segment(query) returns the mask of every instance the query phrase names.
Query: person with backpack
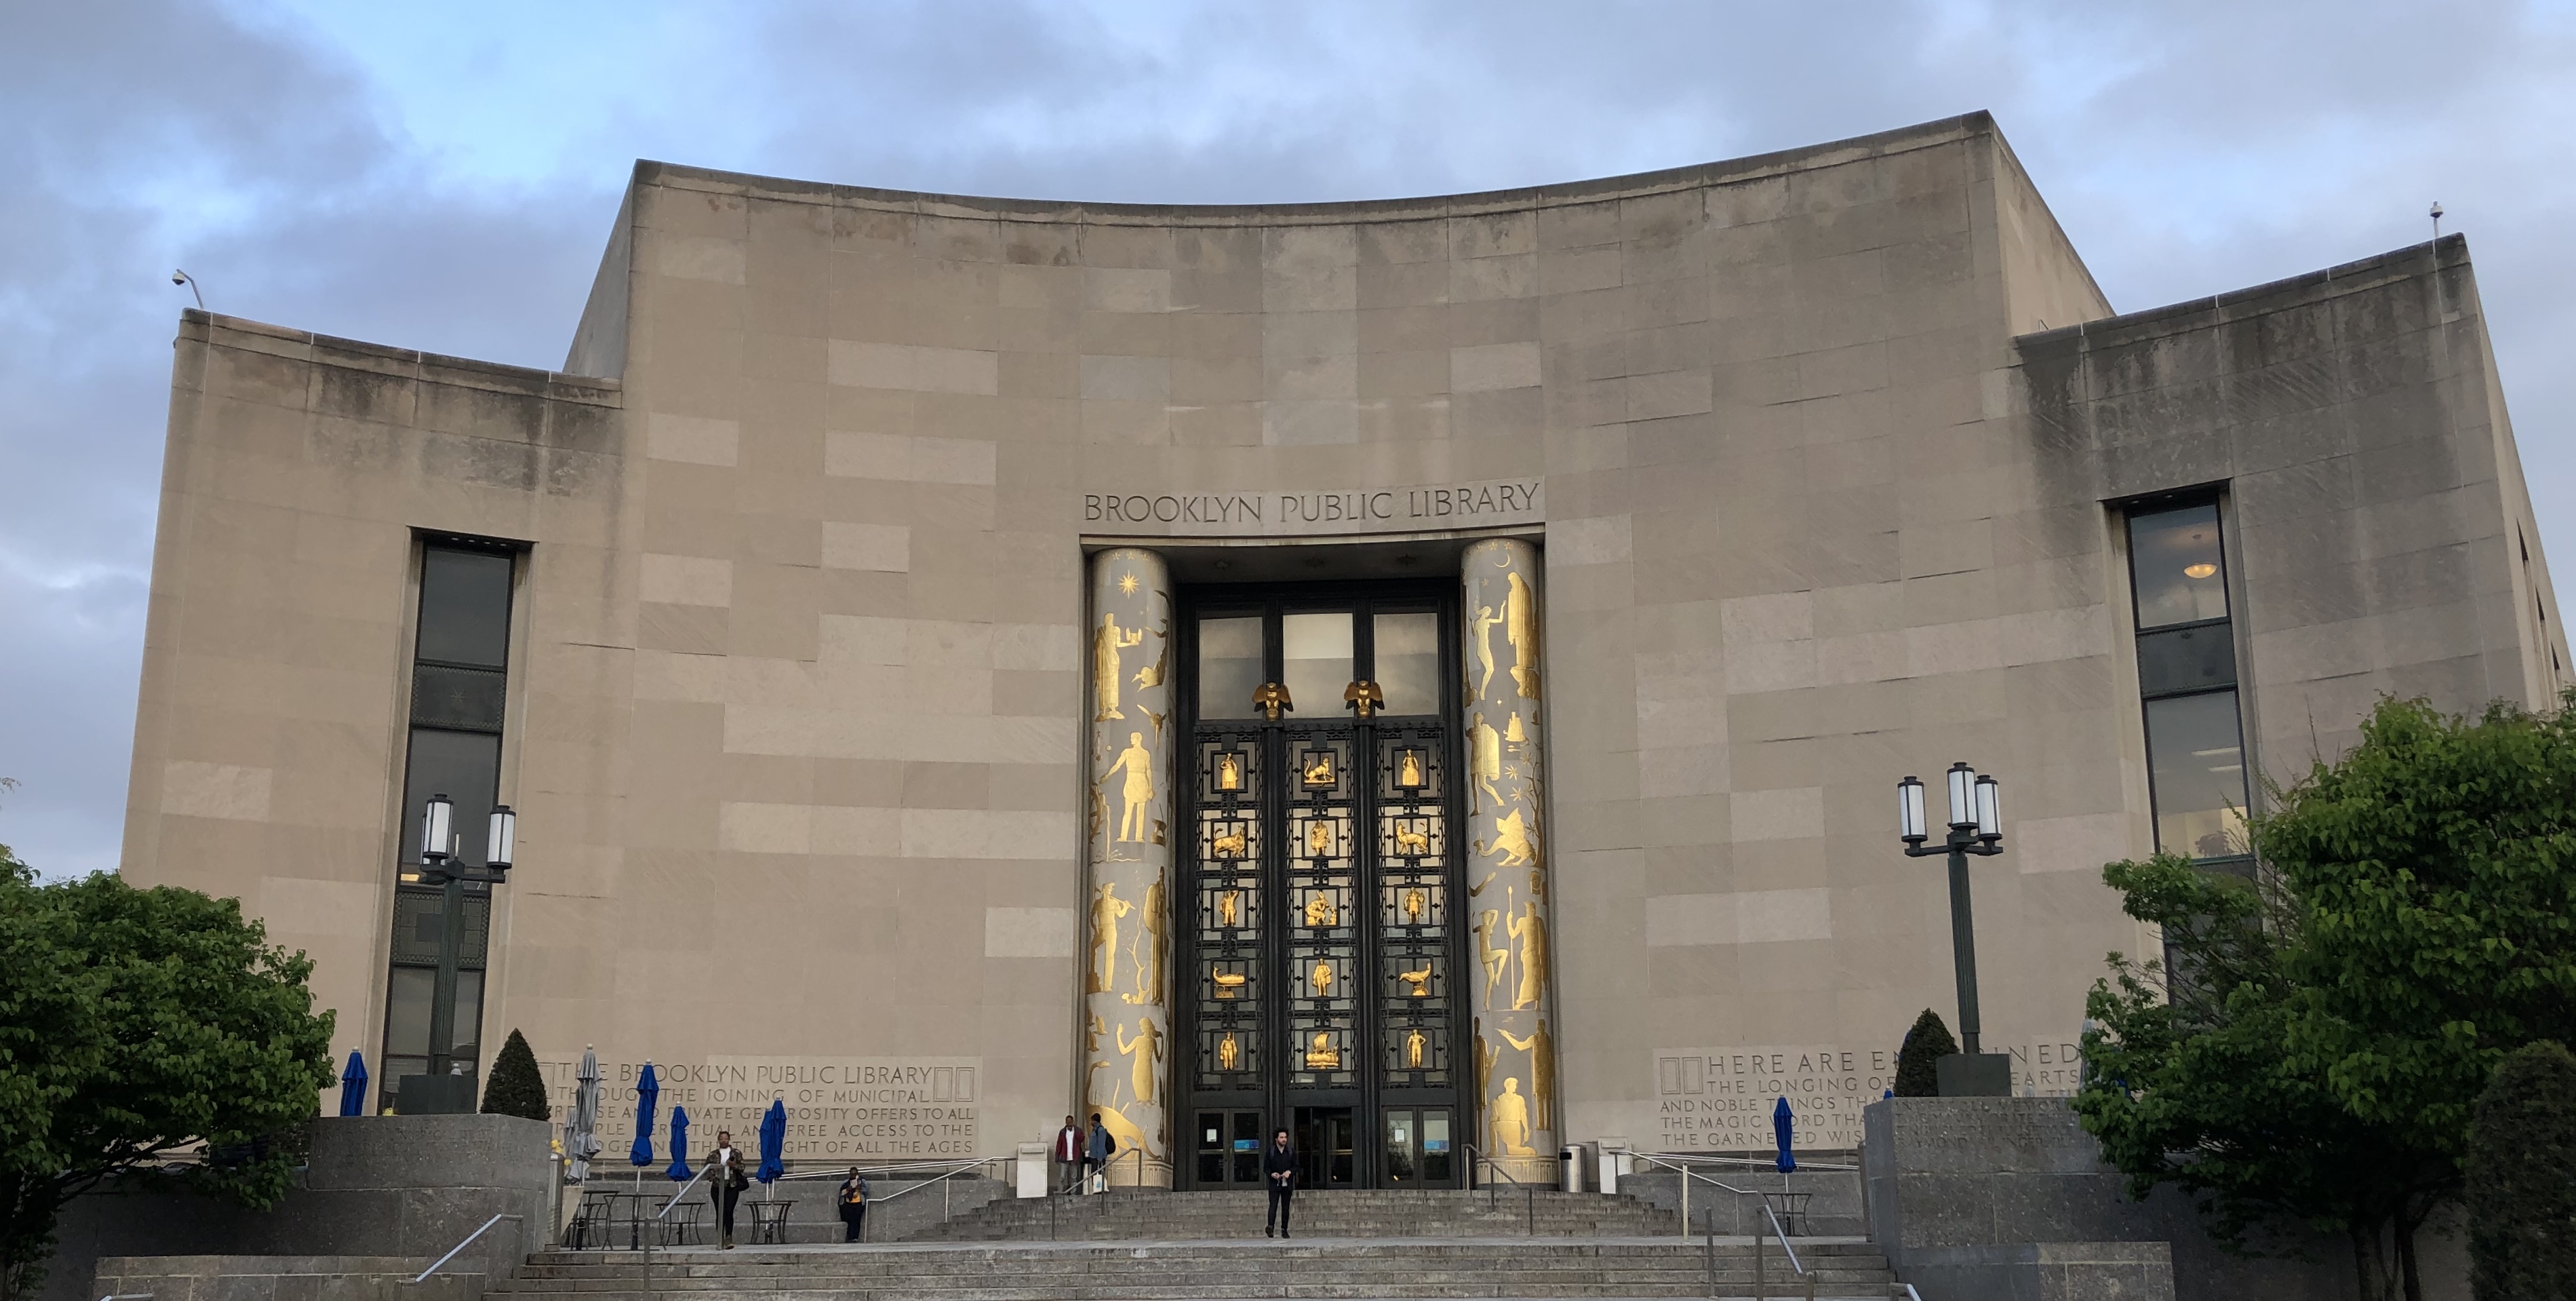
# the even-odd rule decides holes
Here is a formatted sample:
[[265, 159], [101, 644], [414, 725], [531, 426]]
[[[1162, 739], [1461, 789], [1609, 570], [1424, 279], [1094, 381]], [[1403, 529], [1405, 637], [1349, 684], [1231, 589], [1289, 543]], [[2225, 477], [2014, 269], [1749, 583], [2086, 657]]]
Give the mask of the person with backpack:
[[862, 1242], [866, 1203], [871, 1189], [857, 1166], [852, 1166], [845, 1181], [839, 1188], [837, 1198], [840, 1216], [845, 1226], [845, 1243]]
[[1106, 1128], [1099, 1112], [1092, 1114], [1085, 1155], [1086, 1185], [1094, 1178], [1100, 1179], [1099, 1190], [1104, 1192], [1107, 1186], [1105, 1172], [1109, 1158], [1117, 1149], [1116, 1141]]

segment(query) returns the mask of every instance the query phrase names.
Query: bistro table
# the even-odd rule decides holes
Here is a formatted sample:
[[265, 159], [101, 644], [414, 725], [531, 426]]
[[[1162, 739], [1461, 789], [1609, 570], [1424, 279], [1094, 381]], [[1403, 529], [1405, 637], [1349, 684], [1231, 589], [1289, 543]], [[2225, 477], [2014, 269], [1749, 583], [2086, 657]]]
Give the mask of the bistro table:
[[754, 1232], [754, 1243], [782, 1244], [787, 1241], [786, 1232], [790, 1211], [795, 1201], [790, 1199], [777, 1201], [765, 1200], [749, 1203], [755, 1217]]

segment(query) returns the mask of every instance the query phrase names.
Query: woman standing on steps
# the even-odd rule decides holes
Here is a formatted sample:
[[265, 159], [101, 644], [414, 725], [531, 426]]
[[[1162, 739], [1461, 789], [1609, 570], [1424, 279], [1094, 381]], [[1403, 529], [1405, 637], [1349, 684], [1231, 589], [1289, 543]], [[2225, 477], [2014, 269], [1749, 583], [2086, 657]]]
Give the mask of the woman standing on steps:
[[721, 1248], [734, 1248], [735, 1213], [740, 1194], [749, 1184], [748, 1163], [742, 1150], [733, 1144], [729, 1131], [718, 1130], [716, 1144], [703, 1163], [720, 1236]]
[[868, 1185], [857, 1166], [852, 1166], [838, 1192], [839, 1211], [845, 1226], [845, 1243], [863, 1242], [864, 1217], [869, 1190]]
[[1276, 1131], [1272, 1145], [1264, 1152], [1264, 1168], [1269, 1190], [1268, 1214], [1265, 1225], [1265, 1236], [1271, 1236], [1274, 1222], [1278, 1236], [1290, 1238], [1289, 1221], [1297, 1170], [1297, 1156], [1290, 1144], [1289, 1131], [1283, 1128]]

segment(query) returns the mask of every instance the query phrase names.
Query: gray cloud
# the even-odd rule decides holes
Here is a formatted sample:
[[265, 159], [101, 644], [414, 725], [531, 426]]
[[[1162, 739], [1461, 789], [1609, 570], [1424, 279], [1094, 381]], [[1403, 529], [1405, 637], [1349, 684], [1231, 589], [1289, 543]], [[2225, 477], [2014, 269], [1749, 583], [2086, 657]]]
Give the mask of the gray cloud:
[[489, 38], [426, 41], [417, 33], [320, 25], [286, 8], [161, 0], [0, 7], [0, 263], [0, 771], [26, 783], [0, 807], [0, 838], [56, 872], [113, 865], [119, 839], [175, 311], [171, 265], [199, 274], [217, 310], [338, 334], [530, 365], [559, 365], [631, 157], [899, 188], [1145, 202], [1307, 201], [1497, 188], [1703, 162], [1991, 108], [2118, 307], [2129, 311], [2254, 283], [2422, 240], [2437, 196], [2471, 238], [2546, 539], [2576, 548], [2576, 456], [2563, 435], [2576, 404], [2576, 259], [2563, 248], [2576, 194], [2576, 18], [2563, 5], [2053, 4], [2016, 0], [1789, 6], [1566, 3], [1232, 5], [987, 2], [783, 4], [718, 16], [642, 5], [599, 14], [525, 7], [453, 20], [488, 23]]

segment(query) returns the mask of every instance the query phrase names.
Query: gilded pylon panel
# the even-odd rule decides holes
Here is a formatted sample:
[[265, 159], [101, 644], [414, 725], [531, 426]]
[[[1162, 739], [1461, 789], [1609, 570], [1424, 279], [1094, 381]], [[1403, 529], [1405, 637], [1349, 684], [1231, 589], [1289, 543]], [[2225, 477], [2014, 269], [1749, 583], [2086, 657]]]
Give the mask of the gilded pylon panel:
[[1543, 814], [1542, 658], [1538, 550], [1525, 542], [1500, 538], [1471, 545], [1462, 560], [1468, 822], [1469, 907], [1481, 979], [1472, 978], [1480, 1150], [1506, 1174], [1525, 1183], [1553, 1184], [1559, 1176], [1556, 1070], [1549, 956], [1549, 896]]
[[1168, 1187], [1171, 1183], [1169, 1103], [1169, 939], [1172, 854], [1172, 606], [1167, 568], [1154, 552], [1124, 547], [1094, 556], [1090, 584], [1089, 777], [1083, 1020], [1085, 1114], [1097, 1111], [1119, 1146], [1109, 1169], [1112, 1183]]

